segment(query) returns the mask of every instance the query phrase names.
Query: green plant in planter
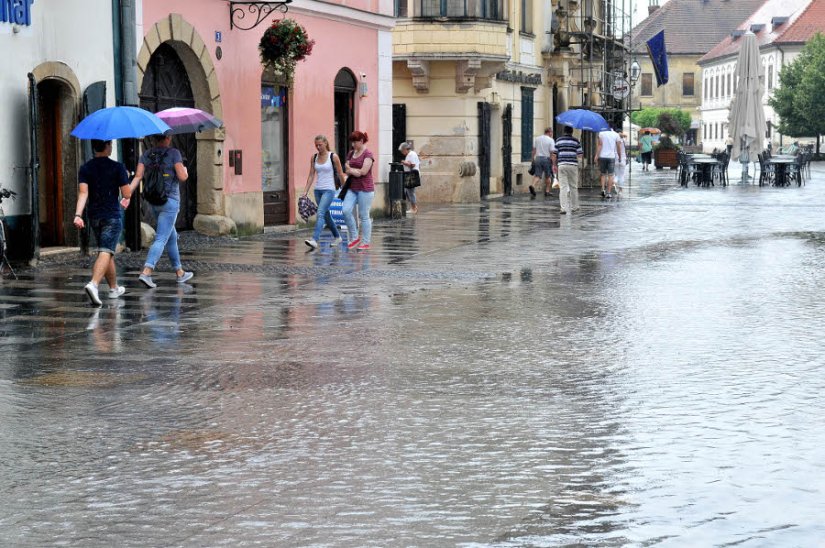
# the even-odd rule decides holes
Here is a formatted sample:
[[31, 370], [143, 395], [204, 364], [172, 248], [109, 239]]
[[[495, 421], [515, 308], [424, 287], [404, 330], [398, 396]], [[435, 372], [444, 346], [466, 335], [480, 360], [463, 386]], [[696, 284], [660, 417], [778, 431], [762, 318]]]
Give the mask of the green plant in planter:
[[273, 21], [272, 25], [264, 32], [259, 44], [260, 55], [262, 64], [285, 78], [290, 85], [292, 81], [297, 61], [303, 60], [311, 54], [315, 41], [310, 39], [305, 28], [292, 19], [287, 18]]
[[662, 135], [655, 147], [655, 150], [679, 150], [680, 148], [670, 137], [666, 135]]

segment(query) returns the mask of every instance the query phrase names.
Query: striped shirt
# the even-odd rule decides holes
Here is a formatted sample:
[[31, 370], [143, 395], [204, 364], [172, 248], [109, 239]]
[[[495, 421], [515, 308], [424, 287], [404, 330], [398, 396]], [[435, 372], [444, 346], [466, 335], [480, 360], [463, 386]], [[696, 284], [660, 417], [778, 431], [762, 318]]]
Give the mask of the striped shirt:
[[583, 155], [583, 150], [580, 141], [574, 137], [566, 135], [563, 135], [556, 140], [555, 144], [558, 164], [569, 164], [578, 165], [578, 156]]

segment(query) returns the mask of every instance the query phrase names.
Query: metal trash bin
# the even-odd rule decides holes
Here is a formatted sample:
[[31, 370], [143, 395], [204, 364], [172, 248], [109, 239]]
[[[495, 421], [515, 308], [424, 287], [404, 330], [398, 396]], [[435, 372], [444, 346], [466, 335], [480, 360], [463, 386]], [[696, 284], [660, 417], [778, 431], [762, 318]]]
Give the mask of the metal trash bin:
[[389, 175], [389, 197], [390, 201], [403, 200], [404, 198], [404, 177], [403, 164], [396, 162], [392, 162]]
[[390, 210], [390, 214], [392, 218], [403, 218], [405, 215], [405, 209], [403, 201], [405, 199], [404, 186], [404, 176], [403, 165], [399, 162], [390, 162], [390, 168], [388, 186], [388, 195]]

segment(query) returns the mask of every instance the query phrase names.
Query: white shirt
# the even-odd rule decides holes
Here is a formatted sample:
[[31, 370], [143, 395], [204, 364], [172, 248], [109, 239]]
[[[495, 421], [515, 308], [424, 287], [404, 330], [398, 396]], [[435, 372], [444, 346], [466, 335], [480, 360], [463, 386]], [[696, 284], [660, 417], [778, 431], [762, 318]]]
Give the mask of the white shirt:
[[333, 174], [334, 166], [331, 159], [331, 154], [328, 153], [327, 161], [323, 164], [319, 164], [316, 155], [315, 162], [315, 168], [317, 176], [315, 187], [316, 190], [335, 190]]
[[545, 134], [542, 134], [534, 139], [533, 147], [536, 149], [536, 157], [542, 156], [545, 157], [550, 157], [555, 148], [555, 143], [554, 139]]
[[618, 141], [620, 150], [620, 156], [617, 160], [618, 163], [627, 164], [626, 148], [624, 140], [620, 136]]
[[599, 158], [610, 159], [616, 159], [617, 154], [616, 147], [616, 143], [620, 140], [620, 136], [613, 130], [610, 129], [599, 132], [598, 136], [601, 143], [601, 148], [599, 154]]
[[414, 150], [409, 150], [404, 160], [413, 164], [412, 167], [404, 165], [404, 171], [407, 172], [414, 170], [420, 171], [420, 158]]

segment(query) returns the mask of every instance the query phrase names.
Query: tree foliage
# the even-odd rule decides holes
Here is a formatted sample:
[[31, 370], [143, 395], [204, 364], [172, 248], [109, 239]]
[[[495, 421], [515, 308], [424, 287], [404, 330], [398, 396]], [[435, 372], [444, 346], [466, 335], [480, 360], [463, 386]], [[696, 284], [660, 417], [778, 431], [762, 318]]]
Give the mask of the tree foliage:
[[782, 134], [794, 137], [810, 137], [825, 134], [825, 103], [822, 99], [825, 94], [825, 36], [819, 33], [810, 39], [797, 58], [782, 68], [779, 74], [779, 87], [775, 89], [773, 95], [768, 102], [780, 119], [778, 130]]
[[679, 137], [686, 133], [690, 128], [692, 119], [690, 113], [681, 109], [669, 108], [654, 108], [650, 107], [632, 113], [631, 117], [631, 121], [641, 127], [654, 127], [659, 129], [663, 132]]

